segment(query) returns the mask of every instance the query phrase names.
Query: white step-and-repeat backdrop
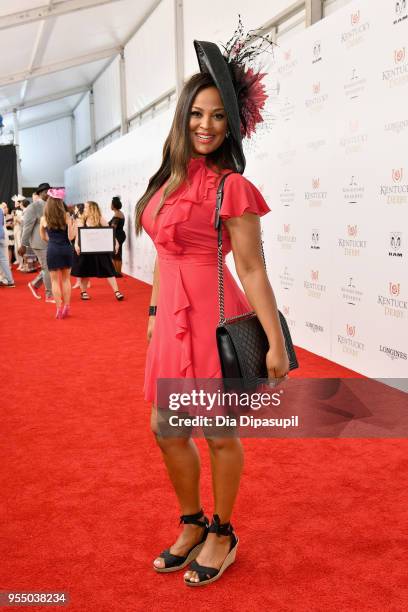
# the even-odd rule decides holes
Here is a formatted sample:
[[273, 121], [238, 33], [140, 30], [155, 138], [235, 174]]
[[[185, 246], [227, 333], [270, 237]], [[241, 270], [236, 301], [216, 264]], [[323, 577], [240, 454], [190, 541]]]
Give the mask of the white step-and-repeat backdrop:
[[[263, 219], [263, 237], [270, 278], [280, 307], [288, 321], [296, 344], [371, 377], [408, 377], [408, 271], [407, 267], [408, 211], [408, 2], [399, 0], [376, 3], [360, 0], [350, 4], [277, 48], [265, 67], [269, 70], [267, 85], [271, 95], [272, 128], [260, 134], [248, 150], [247, 175], [261, 190], [273, 211]], [[128, 241], [124, 256], [124, 269], [137, 278], [150, 282], [155, 253], [148, 237], [135, 240], [132, 230], [134, 205], [160, 161], [161, 146], [169, 128], [174, 106], [65, 172], [69, 202], [79, 202], [94, 198], [106, 209], [112, 195], [121, 195], [127, 220]]]

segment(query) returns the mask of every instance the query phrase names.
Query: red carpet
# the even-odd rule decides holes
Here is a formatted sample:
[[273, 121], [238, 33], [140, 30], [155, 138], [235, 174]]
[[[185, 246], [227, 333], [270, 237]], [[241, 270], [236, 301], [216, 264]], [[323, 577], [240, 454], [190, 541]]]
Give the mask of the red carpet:
[[[25, 286], [30, 277], [19, 275], [17, 289], [0, 289], [2, 324], [1, 344], [2, 406], [1, 492], [7, 508], [1, 535], [1, 590], [69, 592], [71, 612], [198, 611], [354, 611], [400, 611], [408, 609], [407, 555], [408, 551], [407, 440], [246, 440], [246, 468], [233, 522], [241, 541], [237, 561], [219, 582], [201, 589], [189, 589], [182, 584], [182, 573], [156, 575], [150, 568], [152, 559], [175, 538], [179, 513], [159, 455], [149, 431], [149, 406], [142, 400], [141, 391], [144, 365], [146, 314], [150, 290], [147, 285], [125, 277], [119, 285], [127, 300], [118, 304], [106, 282], [94, 281], [91, 290], [92, 301], [83, 303], [75, 291], [71, 320], [54, 321], [54, 305], [37, 302]], [[301, 368], [297, 375], [346, 376], [348, 371], [299, 349]], [[208, 513], [212, 513], [208, 456], [203, 452], [203, 503]], [[61, 609], [32, 606], [30, 610]]]

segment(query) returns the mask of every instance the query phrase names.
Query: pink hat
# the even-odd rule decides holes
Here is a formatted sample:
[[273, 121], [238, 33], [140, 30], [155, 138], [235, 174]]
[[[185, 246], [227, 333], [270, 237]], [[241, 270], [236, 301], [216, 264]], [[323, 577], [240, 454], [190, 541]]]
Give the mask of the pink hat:
[[52, 188], [48, 189], [47, 194], [48, 195], [54, 198], [63, 200], [65, 196], [65, 188], [63, 187], [59, 188]]

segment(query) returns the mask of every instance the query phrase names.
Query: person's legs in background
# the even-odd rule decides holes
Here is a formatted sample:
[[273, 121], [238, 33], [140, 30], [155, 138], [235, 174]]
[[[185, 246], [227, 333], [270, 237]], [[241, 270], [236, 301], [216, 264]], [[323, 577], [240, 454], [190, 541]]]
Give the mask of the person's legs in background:
[[62, 315], [62, 319], [68, 316], [69, 312], [71, 296], [71, 283], [70, 276], [71, 268], [66, 268], [61, 270], [61, 276], [62, 298], [63, 306]]
[[28, 285], [31, 285], [30, 289], [36, 291], [44, 282], [46, 293], [46, 301], [54, 302], [52, 295], [52, 289], [51, 280], [47, 264], [46, 257], [46, 249], [33, 249], [36, 255], [41, 266], [41, 273]]
[[9, 263], [9, 257], [8, 248], [3, 238], [0, 242], [0, 271], [6, 279], [6, 283], [2, 283], [3, 286], [14, 286], [14, 282], [12, 274]]
[[56, 313], [56, 318], [58, 319], [62, 318], [62, 296], [60, 284], [59, 279], [59, 270], [52, 270], [49, 271], [52, 289], [52, 294], [55, 300], [57, 310]]

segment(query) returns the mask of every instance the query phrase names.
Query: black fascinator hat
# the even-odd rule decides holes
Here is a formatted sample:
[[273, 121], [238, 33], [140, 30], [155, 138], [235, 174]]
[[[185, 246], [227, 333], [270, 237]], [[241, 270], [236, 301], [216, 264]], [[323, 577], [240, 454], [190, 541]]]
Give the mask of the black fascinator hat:
[[229, 137], [232, 145], [232, 153], [237, 172], [244, 173], [246, 162], [242, 146], [241, 123], [238, 102], [230, 70], [218, 46], [211, 42], [194, 40], [194, 44], [201, 72], [209, 73], [213, 79], [216, 86], [219, 91], [228, 119], [228, 125], [230, 133]]
[[242, 145], [242, 137], [250, 138], [256, 131], [257, 125], [264, 122], [263, 112], [265, 103], [268, 97], [263, 79], [267, 75], [259, 70], [258, 59], [263, 53], [271, 52], [274, 43], [270, 35], [263, 36], [256, 31], [250, 31], [245, 33], [240, 16], [238, 26], [230, 39], [223, 47], [223, 53], [216, 44], [206, 41], [194, 41], [195, 48], [201, 72], [209, 73], [220, 93], [228, 119], [233, 158], [237, 172], [244, 173], [246, 162]]

